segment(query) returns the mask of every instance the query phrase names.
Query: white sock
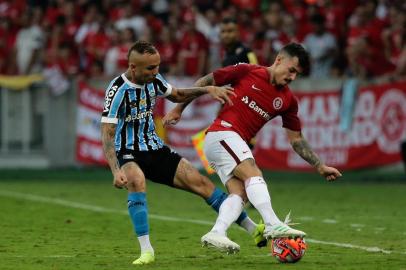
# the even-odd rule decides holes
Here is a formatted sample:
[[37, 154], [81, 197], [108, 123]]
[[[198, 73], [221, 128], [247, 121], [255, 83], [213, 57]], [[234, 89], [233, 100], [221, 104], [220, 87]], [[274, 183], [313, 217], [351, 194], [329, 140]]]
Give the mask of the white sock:
[[266, 225], [271, 225], [276, 224], [281, 222], [277, 216], [272, 208], [270, 195], [267, 188], [265, 181], [262, 177], [252, 177], [244, 181], [247, 195], [249, 200], [256, 209], [257, 209]]
[[141, 250], [141, 254], [147, 251], [152, 252], [150, 253], [154, 254], [154, 250], [150, 242], [149, 235], [142, 235], [144, 236], [139, 236], [138, 239], [140, 244]]
[[247, 216], [243, 221], [242, 220], [240, 226], [244, 228], [249, 234], [252, 234], [256, 228], [257, 224], [254, 222]]
[[218, 218], [217, 218], [216, 222], [211, 231], [216, 232], [222, 235], [226, 235], [227, 230], [234, 221], [238, 218], [242, 211], [244, 207], [244, 203], [242, 199], [239, 195], [234, 194], [230, 194], [223, 202], [220, 207], [219, 212]]

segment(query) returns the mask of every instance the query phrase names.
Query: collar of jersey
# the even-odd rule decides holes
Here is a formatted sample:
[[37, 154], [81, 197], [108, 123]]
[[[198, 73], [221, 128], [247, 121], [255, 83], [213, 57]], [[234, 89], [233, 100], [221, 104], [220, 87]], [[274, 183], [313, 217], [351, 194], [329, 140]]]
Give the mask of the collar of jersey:
[[144, 86], [142, 85], [141, 85], [133, 83], [129, 80], [128, 79], [125, 75], [125, 74], [124, 72], [121, 76], [124, 80], [126, 83], [135, 88], [141, 88]]

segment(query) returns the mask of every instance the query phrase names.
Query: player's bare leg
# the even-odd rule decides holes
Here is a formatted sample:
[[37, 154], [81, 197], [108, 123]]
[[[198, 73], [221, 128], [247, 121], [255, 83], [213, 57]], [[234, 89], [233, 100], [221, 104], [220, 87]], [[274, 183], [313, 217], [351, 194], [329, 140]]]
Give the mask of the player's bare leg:
[[196, 194], [205, 199], [209, 198], [213, 192], [216, 187], [207, 177], [199, 173], [199, 171], [195, 168], [192, 165], [188, 160], [182, 158], [178, 165], [173, 184], [176, 188], [185, 190]]

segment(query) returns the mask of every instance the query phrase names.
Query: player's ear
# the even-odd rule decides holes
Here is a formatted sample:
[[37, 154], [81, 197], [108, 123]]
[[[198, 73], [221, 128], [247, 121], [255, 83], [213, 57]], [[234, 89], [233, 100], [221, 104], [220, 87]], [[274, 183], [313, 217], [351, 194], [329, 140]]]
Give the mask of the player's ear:
[[276, 57], [275, 61], [276, 65], [279, 65], [281, 62], [283, 58], [283, 55], [282, 54], [278, 54]]
[[132, 71], [135, 71], [136, 67], [136, 65], [132, 63], [130, 63], [129, 66]]

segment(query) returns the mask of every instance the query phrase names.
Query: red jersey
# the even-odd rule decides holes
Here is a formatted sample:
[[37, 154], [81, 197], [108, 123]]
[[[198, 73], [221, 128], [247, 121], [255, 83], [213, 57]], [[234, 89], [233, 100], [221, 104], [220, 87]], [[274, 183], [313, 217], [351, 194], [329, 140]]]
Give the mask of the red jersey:
[[225, 104], [217, 117], [207, 131], [236, 131], [245, 141], [249, 142], [263, 126], [270, 120], [279, 115], [282, 117], [283, 127], [296, 131], [301, 131], [300, 121], [298, 117], [298, 104], [296, 99], [288, 87], [277, 88], [272, 85], [270, 75], [265, 67], [256, 65], [244, 64], [238, 64], [216, 70], [213, 74], [216, 85], [225, 85], [230, 84], [234, 89], [236, 97], [232, 96], [230, 97], [234, 105]]

